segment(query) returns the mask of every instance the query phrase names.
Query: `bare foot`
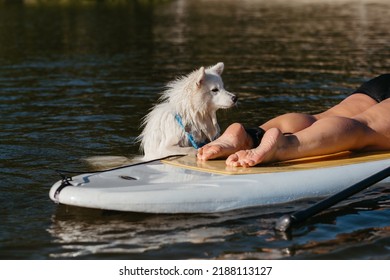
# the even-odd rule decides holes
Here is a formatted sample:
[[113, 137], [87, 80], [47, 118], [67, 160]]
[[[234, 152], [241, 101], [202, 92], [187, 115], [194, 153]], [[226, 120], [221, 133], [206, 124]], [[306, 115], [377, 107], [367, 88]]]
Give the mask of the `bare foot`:
[[244, 126], [238, 123], [234, 123], [228, 127], [224, 133], [216, 140], [204, 146], [198, 150], [197, 158], [200, 160], [206, 160], [218, 158], [225, 158], [230, 155], [234, 153], [243, 149], [247, 149], [252, 147], [252, 140], [243, 127]]
[[237, 152], [229, 156], [226, 161], [226, 165], [234, 167], [238, 167], [240, 166], [245, 167], [249, 167], [254, 166], [260, 163], [269, 162], [277, 160], [276, 153], [278, 148], [285, 144], [286, 138], [279, 129], [275, 128], [271, 128], [265, 133], [263, 138], [259, 146], [253, 149], [237, 151]]

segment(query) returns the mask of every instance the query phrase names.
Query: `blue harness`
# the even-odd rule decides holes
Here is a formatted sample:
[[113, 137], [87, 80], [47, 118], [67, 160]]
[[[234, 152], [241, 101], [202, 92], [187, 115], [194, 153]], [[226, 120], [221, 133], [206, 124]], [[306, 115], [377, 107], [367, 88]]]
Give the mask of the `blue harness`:
[[209, 142], [207, 142], [197, 143], [194, 138], [193, 135], [185, 130], [185, 126], [183, 124], [181, 116], [178, 113], [177, 115], [176, 113], [175, 118], [179, 125], [183, 130], [188, 140], [195, 149], [199, 149], [200, 148], [206, 144]]

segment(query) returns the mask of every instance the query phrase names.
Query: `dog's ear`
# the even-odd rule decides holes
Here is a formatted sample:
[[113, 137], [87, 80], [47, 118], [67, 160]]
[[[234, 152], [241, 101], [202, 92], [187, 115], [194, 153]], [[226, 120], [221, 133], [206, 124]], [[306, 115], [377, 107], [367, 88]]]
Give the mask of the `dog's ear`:
[[224, 63], [222, 62], [220, 62], [210, 68], [210, 70], [211, 70], [215, 72], [219, 75], [221, 76], [223, 72], [224, 68]]
[[203, 66], [197, 71], [196, 72], [196, 84], [198, 88], [202, 86], [201, 85], [205, 78], [206, 72], [205, 74], [205, 69]]

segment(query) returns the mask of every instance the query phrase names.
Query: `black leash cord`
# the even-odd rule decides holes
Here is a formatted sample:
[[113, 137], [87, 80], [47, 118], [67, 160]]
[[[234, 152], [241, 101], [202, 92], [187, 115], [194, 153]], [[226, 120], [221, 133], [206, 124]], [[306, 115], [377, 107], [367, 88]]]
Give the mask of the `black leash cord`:
[[182, 157], [186, 155], [187, 154], [174, 154], [176, 155], [171, 155], [160, 158], [135, 163], [127, 165], [104, 170], [90, 171], [81, 171], [61, 170], [57, 169], [53, 171], [57, 172], [60, 175], [63, 181], [66, 180], [71, 181], [72, 177], [65, 176], [64, 174], [80, 174], [87, 173], [89, 174], [102, 173], [121, 169], [141, 165], [163, 160], [176, 157]]
[[174, 155], [171, 155], [160, 158], [135, 163], [128, 165], [113, 168], [104, 170], [92, 171], [80, 171], [58, 170], [54, 170], [62, 177], [61, 184], [57, 189], [54, 194], [54, 198], [58, 201], [58, 195], [65, 187], [73, 185], [70, 182], [73, 180], [71, 176], [67, 176], [64, 174], [80, 174], [84, 173], [93, 174], [100, 173], [117, 170], [125, 168], [130, 167], [146, 164], [175, 157], [181, 157], [187, 155], [185, 154], [178, 154]]

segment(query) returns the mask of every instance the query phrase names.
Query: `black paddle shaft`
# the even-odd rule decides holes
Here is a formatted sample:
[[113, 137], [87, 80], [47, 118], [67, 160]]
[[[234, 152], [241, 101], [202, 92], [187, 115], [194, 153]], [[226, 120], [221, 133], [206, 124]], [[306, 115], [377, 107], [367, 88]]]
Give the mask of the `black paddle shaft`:
[[301, 223], [307, 219], [317, 214], [322, 211], [331, 207], [341, 201], [363, 190], [384, 179], [390, 176], [390, 166], [381, 171], [341, 191], [321, 201], [306, 209], [298, 211], [288, 215], [285, 215], [278, 219], [275, 225], [276, 230], [284, 232], [294, 225]]

